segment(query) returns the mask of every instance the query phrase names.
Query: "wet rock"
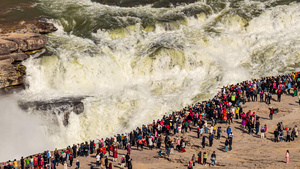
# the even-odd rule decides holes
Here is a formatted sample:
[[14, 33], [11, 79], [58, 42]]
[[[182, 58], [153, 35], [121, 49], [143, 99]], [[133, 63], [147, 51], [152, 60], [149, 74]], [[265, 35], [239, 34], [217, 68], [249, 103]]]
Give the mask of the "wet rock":
[[3, 94], [11, 94], [20, 92], [25, 89], [25, 86], [23, 84], [19, 84], [21, 85], [12, 86], [4, 88], [0, 93]]
[[30, 110], [39, 111], [45, 113], [55, 114], [59, 115], [63, 114], [63, 120], [62, 122], [65, 127], [69, 124], [69, 117], [71, 112], [72, 112], [78, 115], [79, 114], [83, 113], [84, 109], [84, 105], [82, 101], [85, 97], [80, 97], [76, 98], [64, 98], [53, 100], [41, 101], [25, 102], [27, 101], [19, 102], [19, 107], [24, 110], [26, 111]]
[[20, 73], [18, 74], [16, 67], [12, 64], [13, 60], [14, 59], [8, 58], [10, 59], [0, 60], [0, 88], [3, 88], [15, 85], [19, 85], [19, 84], [23, 83], [23, 78], [19, 76], [21, 75]]
[[30, 109], [33, 109], [39, 111], [43, 111], [55, 113], [59, 114], [67, 112], [73, 112], [76, 114], [81, 114], [84, 110], [84, 104], [82, 103], [82, 99], [84, 99], [84, 97], [79, 97], [77, 98], [64, 98], [53, 100], [41, 101], [25, 102], [20, 102], [19, 105], [22, 109], [26, 111]]
[[65, 112], [63, 121], [63, 125], [66, 126], [69, 124], [69, 118], [70, 112]]
[[[0, 87], [1, 93], [10, 92], [12, 88], [16, 87], [16, 90], [12, 91], [18, 91], [23, 87], [18, 87], [23, 85], [24, 81], [24, 77], [23, 77], [26, 73], [26, 67], [21, 64], [20, 63], [31, 56], [34, 57], [38, 57], [45, 52], [44, 48], [47, 42], [47, 37], [43, 35], [35, 33], [9, 33], [0, 35]], [[49, 24], [49, 31], [53, 28]], [[47, 32], [46, 30], [43, 32]]]
[[47, 41], [47, 37], [46, 36], [35, 33], [9, 33], [11, 34], [7, 34], [1, 37], [2, 39], [11, 41], [17, 44], [17, 50], [22, 51], [28, 51], [37, 50], [45, 47]]
[[6, 40], [0, 38], [0, 55], [4, 54], [8, 54], [14, 51], [18, 50], [18, 45], [17, 43], [12, 41]]
[[4, 55], [0, 55], [0, 60], [2, 60], [11, 59], [9, 58], [13, 59], [13, 61], [21, 62], [22, 61], [28, 58], [29, 58], [29, 54], [28, 56], [27, 54], [20, 52], [16, 53], [12, 53]]
[[44, 22], [42, 21], [37, 21], [39, 22], [35, 22], [34, 24], [38, 33], [44, 34], [53, 32], [57, 30], [57, 28], [51, 23]]

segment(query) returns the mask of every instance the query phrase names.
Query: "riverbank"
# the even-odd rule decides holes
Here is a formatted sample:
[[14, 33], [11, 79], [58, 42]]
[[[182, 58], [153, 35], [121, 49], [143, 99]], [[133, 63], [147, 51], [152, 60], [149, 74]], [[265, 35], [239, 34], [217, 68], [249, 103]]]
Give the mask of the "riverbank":
[[[170, 137], [175, 138], [184, 137], [189, 143], [186, 147], [186, 153], [175, 151], [175, 154], [158, 159], [158, 149], [150, 150], [146, 148], [142, 151], [138, 150], [134, 147], [131, 153], [132, 162], [134, 168], [153, 169], [159, 169], [186, 168], [194, 153], [197, 158], [198, 151], [208, 152], [208, 162], [210, 162], [210, 156], [213, 151], [216, 151], [217, 159], [217, 167], [226, 168], [282, 168], [286, 167], [291, 168], [300, 168], [300, 161], [298, 157], [300, 156], [299, 138], [292, 142], [273, 142], [274, 137], [273, 132], [275, 129], [278, 122], [283, 122], [284, 126], [289, 127], [293, 127], [300, 124], [300, 118], [299, 114], [300, 110], [297, 97], [282, 95], [282, 102], [271, 101], [270, 107], [278, 108], [279, 113], [275, 114], [273, 120], [269, 120], [269, 106], [263, 102], [247, 102], [243, 107], [245, 111], [251, 110], [261, 117], [261, 125], [267, 124], [268, 128], [266, 139], [261, 139], [260, 136], [249, 134], [241, 128], [241, 120], [234, 119], [232, 124], [230, 125], [234, 135], [232, 150], [228, 152], [224, 152], [225, 132], [222, 133], [223, 137], [219, 140], [214, 140], [213, 146], [202, 149], [201, 143], [202, 139], [197, 138], [196, 127], [192, 125], [192, 130], [185, 134], [177, 134]], [[75, 167], [75, 161], [79, 159], [81, 168], [87, 169], [92, 163], [95, 168], [96, 161], [95, 154], [88, 157], [78, 157], [73, 161]], [[120, 168], [120, 162], [122, 155], [126, 155], [127, 151], [118, 149], [118, 162], [113, 162], [113, 168]], [[290, 150], [290, 164], [285, 164], [285, 154], [286, 150]], [[192, 169], [205, 168], [209, 167], [198, 164]], [[228, 125], [224, 123], [219, 125], [222, 129], [226, 129]], [[56, 169], [63, 169], [63, 165], [59, 165]], [[286, 132], [284, 132], [284, 136], [286, 136]], [[109, 158], [111, 161], [112, 157]], [[164, 145], [163, 148], [165, 150]]]

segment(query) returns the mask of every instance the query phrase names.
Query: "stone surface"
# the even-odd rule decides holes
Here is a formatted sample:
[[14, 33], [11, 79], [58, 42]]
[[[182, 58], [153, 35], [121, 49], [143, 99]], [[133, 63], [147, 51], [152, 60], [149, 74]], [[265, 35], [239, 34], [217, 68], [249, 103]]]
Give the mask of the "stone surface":
[[53, 32], [57, 30], [57, 28], [51, 23], [49, 23], [41, 21], [36, 21], [34, 24], [35, 28], [36, 26], [35, 30], [36, 29], [38, 33], [44, 34]]
[[0, 60], [5, 60], [10, 58], [14, 60], [15, 61], [20, 62], [28, 58], [29, 58], [29, 54], [28, 56], [27, 54], [20, 52], [16, 53], [12, 53], [4, 55], [0, 55]]
[[2, 37], [0, 36], [2, 39], [11, 41], [17, 44], [17, 50], [26, 51], [36, 50], [45, 47], [47, 41], [47, 37], [46, 36], [35, 33], [12, 33], [2, 36]]
[[0, 38], [0, 55], [3, 54], [8, 54], [14, 51], [18, 50], [18, 45], [17, 43], [12, 41], [6, 40]]
[[[84, 109], [84, 105], [82, 101], [85, 97], [78, 97], [76, 98], [63, 98], [55, 100], [42, 101], [26, 102], [27, 101], [21, 102], [19, 104], [20, 108], [26, 111], [30, 109], [31, 110], [41, 111], [42, 112], [52, 114], [59, 114], [57, 115], [63, 114], [63, 123], [66, 127], [69, 123], [69, 120], [70, 112], [73, 112], [78, 115], [79, 114], [83, 113]], [[58, 121], [58, 120], [59, 119], [55, 120]]]
[[[24, 89], [24, 78], [26, 67], [21, 64], [21, 62], [30, 57], [35, 58], [39, 57], [46, 51], [45, 47], [48, 39], [44, 34], [50, 33], [55, 31], [58, 29], [51, 23], [47, 23], [46, 19], [40, 17], [36, 18], [32, 18], [26, 19], [22, 16], [18, 17], [21, 20], [17, 22], [12, 21], [0, 23], [0, 94], [9, 93], [15, 91], [19, 91]], [[19, 10], [20, 6], [23, 9], [31, 8], [36, 3], [32, 1], [29, 1], [25, 3], [10, 3], [4, 9], [0, 9], [0, 14], [6, 14], [8, 11], [15, 10], [15, 6]], [[1, 20], [6, 20], [6, 18], [0, 19]]]
[[1, 60], [0, 63], [0, 88], [3, 88], [8, 87], [12, 85], [17, 85], [21, 83], [19, 82], [23, 82], [22, 77], [18, 76], [19, 75], [22, 73], [17, 73], [16, 67], [12, 64], [13, 60], [14, 59], [8, 58], [10, 59]]
[[23, 88], [24, 79], [23, 77], [26, 73], [26, 67], [19, 63], [30, 57], [30, 55], [35, 53], [39, 54], [44, 52], [44, 48], [47, 42], [47, 37], [43, 35], [35, 33], [10, 33], [8, 34], [0, 34], [0, 85], [1, 93], [7, 93], [15, 87], [19, 89], [14, 91], [18, 91]]

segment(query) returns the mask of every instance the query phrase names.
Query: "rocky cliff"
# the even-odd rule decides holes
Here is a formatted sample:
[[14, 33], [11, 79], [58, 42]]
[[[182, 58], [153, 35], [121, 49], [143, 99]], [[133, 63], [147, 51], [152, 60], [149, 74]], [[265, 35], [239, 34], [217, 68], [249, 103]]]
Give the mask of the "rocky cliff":
[[6, 93], [14, 91], [17, 89], [24, 89], [24, 76], [26, 73], [26, 67], [22, 63], [25, 59], [29, 58], [32, 54], [45, 51], [45, 47], [47, 42], [47, 37], [42, 34], [52, 32], [57, 29], [51, 24], [47, 23], [40, 23], [32, 27], [32, 29], [27, 29], [17, 30], [12, 33], [0, 34], [0, 93]]

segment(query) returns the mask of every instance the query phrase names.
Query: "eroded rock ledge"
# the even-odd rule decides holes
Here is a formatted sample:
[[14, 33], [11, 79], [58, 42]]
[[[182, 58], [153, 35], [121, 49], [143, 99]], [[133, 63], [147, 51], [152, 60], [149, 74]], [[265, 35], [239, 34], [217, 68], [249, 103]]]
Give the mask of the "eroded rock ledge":
[[45, 47], [48, 39], [43, 33], [49, 33], [54, 31], [57, 29], [51, 24], [47, 23], [39, 24], [40, 29], [36, 30], [28, 29], [17, 30], [13, 33], [0, 34], [0, 94], [13, 92], [14, 91], [19, 90], [24, 88], [24, 76], [26, 73], [26, 67], [21, 62], [28, 58], [33, 54], [40, 52], [41, 53], [45, 51]]

